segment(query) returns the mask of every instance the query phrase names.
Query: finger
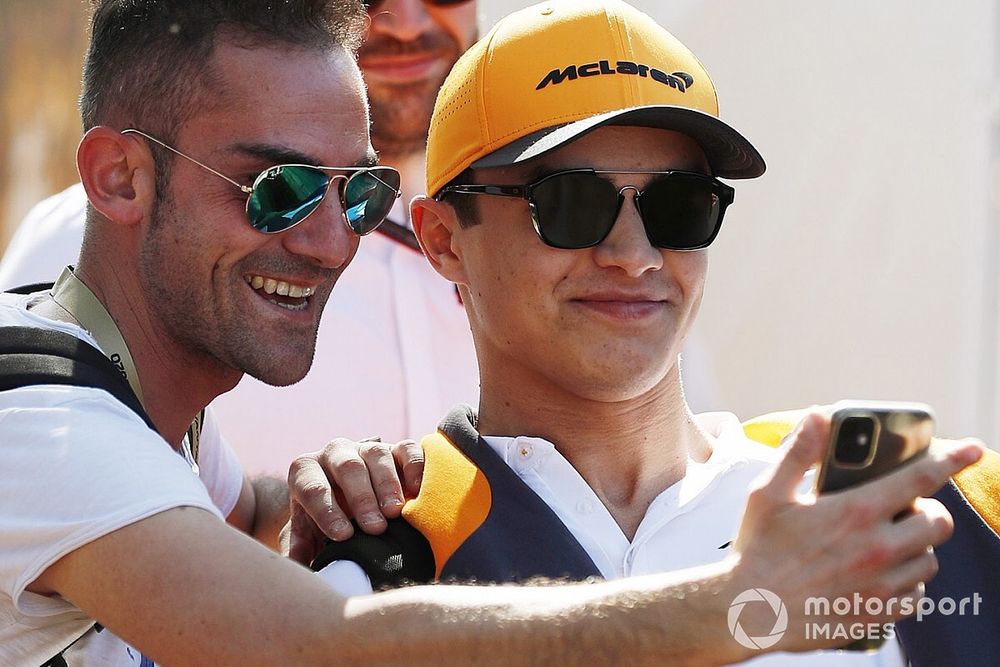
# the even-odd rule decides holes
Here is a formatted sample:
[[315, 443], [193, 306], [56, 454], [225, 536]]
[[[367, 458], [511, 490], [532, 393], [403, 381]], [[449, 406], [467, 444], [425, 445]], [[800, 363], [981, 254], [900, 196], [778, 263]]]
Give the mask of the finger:
[[[326, 473], [316, 458], [307, 456], [295, 459], [290, 468], [288, 482], [293, 509], [298, 504], [305, 517], [300, 516], [298, 520], [310, 519], [322, 533], [337, 541], [347, 540], [353, 533], [353, 528], [347, 516], [337, 502]], [[293, 523], [293, 534], [296, 527]]]
[[359, 454], [366, 463], [371, 485], [376, 495], [378, 505], [385, 517], [394, 518], [399, 516], [403, 502], [403, 492], [400, 480], [397, 473], [395, 461], [388, 445], [380, 442], [366, 442], [361, 444]]
[[786, 439], [785, 449], [781, 459], [771, 475], [765, 483], [764, 489], [769, 497], [781, 501], [794, 501], [799, 487], [806, 472], [822, 458], [826, 451], [830, 427], [830, 417], [816, 411], [806, 416]]
[[353, 515], [364, 532], [371, 534], [381, 534], [387, 526], [373, 488], [368, 466], [359, 453], [361, 447], [380, 444], [375, 442], [357, 443], [343, 439], [338, 439], [328, 444], [318, 458], [328, 478], [336, 485], [345, 501], [347, 508]]
[[885, 610], [888, 614], [898, 616], [901, 611], [899, 604], [904, 598], [909, 598], [915, 602], [922, 594], [924, 583], [932, 579], [938, 571], [938, 560], [932, 550], [925, 550], [922, 554], [903, 563], [886, 574], [879, 589], [880, 597], [885, 601], [896, 600], [897, 604], [895, 611], [886, 605]]
[[950, 513], [944, 505], [937, 500], [926, 498], [917, 498], [913, 504], [911, 513], [894, 523], [890, 528], [893, 538], [899, 545], [899, 552], [905, 557], [915, 557], [928, 548], [942, 544], [950, 538], [954, 529], [954, 522]]
[[945, 484], [951, 476], [979, 460], [982, 455], [982, 443], [970, 440], [959, 443], [934, 442], [926, 455], [881, 479], [872, 481], [848, 492], [852, 494], [864, 494], [879, 507], [882, 516], [891, 517], [909, 508], [915, 499], [922, 496], [931, 496]]
[[298, 503], [293, 502], [291, 508], [291, 514], [289, 522], [286, 527], [287, 535], [287, 556], [292, 560], [308, 566], [317, 553], [321, 542], [321, 538], [317, 531], [315, 524]]
[[407, 497], [415, 497], [419, 492], [424, 470], [425, 462], [423, 449], [421, 445], [413, 440], [404, 440], [393, 445], [392, 452], [398, 468], [402, 471], [404, 482], [404, 489]]

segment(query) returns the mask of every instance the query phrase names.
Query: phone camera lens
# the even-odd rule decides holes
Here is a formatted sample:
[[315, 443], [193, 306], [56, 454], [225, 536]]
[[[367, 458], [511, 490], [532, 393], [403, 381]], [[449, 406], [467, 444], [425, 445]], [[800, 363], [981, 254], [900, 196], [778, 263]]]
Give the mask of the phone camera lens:
[[859, 465], [864, 463], [870, 456], [875, 429], [875, 422], [873, 418], [865, 416], [855, 416], [844, 419], [840, 427], [839, 435], [836, 441], [835, 459], [838, 463], [850, 465]]

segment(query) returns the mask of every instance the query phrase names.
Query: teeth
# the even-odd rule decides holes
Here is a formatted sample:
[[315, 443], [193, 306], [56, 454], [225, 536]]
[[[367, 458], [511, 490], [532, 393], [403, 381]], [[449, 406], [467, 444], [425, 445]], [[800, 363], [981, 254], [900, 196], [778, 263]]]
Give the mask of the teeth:
[[291, 311], [300, 311], [304, 310], [308, 306], [307, 301], [297, 305], [293, 305], [282, 303], [272, 299], [273, 300], [269, 300], [272, 304]]
[[315, 287], [305, 287], [278, 280], [257, 275], [251, 276], [245, 276], [246, 282], [255, 290], [262, 290], [268, 294], [276, 294], [293, 298], [307, 298], [313, 295], [316, 291]]

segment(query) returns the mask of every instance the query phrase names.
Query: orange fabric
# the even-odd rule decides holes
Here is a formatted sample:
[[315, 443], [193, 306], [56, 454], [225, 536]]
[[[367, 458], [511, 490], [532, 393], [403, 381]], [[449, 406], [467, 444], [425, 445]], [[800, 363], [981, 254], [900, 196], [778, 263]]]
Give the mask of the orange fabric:
[[953, 479], [956, 485], [969, 503], [992, 529], [1000, 535], [1000, 454], [992, 450], [987, 450], [979, 462], [957, 474]]
[[492, 496], [488, 481], [481, 471], [454, 445], [441, 432], [426, 436], [421, 442], [425, 457], [425, 468], [420, 492], [416, 498], [406, 503], [402, 512], [407, 521], [429, 540], [435, 559], [435, 576], [439, 577], [444, 566], [455, 551], [485, 520], [491, 510]]

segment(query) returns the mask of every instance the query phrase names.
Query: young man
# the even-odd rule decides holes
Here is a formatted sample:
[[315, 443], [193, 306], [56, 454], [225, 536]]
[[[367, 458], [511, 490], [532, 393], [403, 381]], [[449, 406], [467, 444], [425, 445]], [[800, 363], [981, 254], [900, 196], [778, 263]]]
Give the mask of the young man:
[[[424, 444], [427, 461], [421, 493], [403, 508], [406, 526], [393, 525], [383, 538], [359, 537], [321, 552], [316, 567], [335, 561], [322, 575], [346, 592], [359, 593], [401, 580], [517, 581], [536, 576], [616, 579], [719, 562], [744, 548], [736, 537], [753, 480], [773, 462], [773, 451], [749, 440], [733, 415], [693, 415], [686, 404], [677, 367], [678, 354], [698, 312], [706, 280], [708, 247], [718, 233], [734, 191], [717, 177], [752, 178], [763, 174], [764, 163], [749, 141], [718, 119], [718, 102], [711, 79], [695, 56], [651, 19], [618, 0], [551, 0], [508, 16], [458, 61], [437, 101], [428, 141], [427, 193], [412, 204], [413, 224], [433, 268], [459, 287], [472, 326], [482, 381], [479, 411], [463, 408], [451, 412]], [[844, 580], [863, 596], [897, 595], [916, 581], [891, 578], [875, 585], [861, 567], [852, 571], [842, 545], [872, 516], [866, 509], [816, 537], [812, 547], [827, 559], [816, 568], [842, 567]], [[919, 581], [935, 569], [934, 556], [913, 550], [903, 569]], [[877, 656], [853, 655], [859, 663], [902, 663], [894, 640]], [[788, 563], [762, 576], [759, 587], [770, 590], [801, 565]], [[882, 526], [890, 544], [909, 531], [907, 520]], [[864, 490], [869, 503], [884, 493], [879, 482]], [[850, 657], [823, 655], [818, 660], [852, 661]]]

